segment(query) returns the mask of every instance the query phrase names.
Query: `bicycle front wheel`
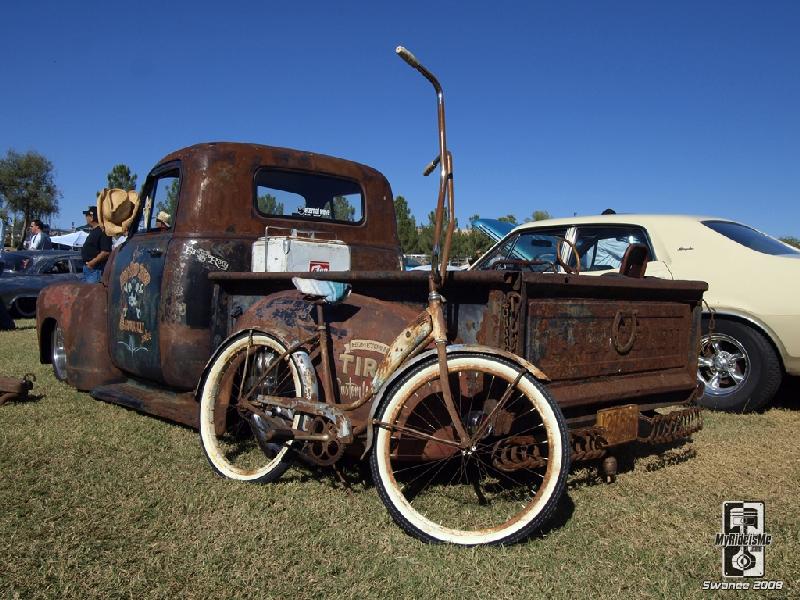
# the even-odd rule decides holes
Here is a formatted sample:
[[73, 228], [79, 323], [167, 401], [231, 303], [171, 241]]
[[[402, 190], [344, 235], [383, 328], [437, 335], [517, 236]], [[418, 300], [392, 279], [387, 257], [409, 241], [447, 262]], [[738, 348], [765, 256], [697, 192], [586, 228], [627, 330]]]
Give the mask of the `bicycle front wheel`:
[[468, 446], [461, 443], [443, 397], [436, 358], [417, 365], [395, 385], [379, 405], [371, 467], [381, 499], [397, 524], [410, 534], [426, 542], [444, 542], [464, 545], [511, 544], [523, 539], [543, 526], [554, 510], [564, 490], [569, 466], [568, 432], [562, 413], [546, 389], [519, 365], [498, 356], [480, 353], [461, 353], [448, 358], [449, 383], [456, 413], [470, 438]]

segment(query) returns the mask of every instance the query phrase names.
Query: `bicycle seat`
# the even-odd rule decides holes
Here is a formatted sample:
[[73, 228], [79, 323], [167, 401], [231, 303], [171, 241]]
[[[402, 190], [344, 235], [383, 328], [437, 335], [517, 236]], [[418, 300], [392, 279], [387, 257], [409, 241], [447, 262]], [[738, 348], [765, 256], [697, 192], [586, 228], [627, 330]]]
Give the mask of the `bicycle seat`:
[[296, 289], [304, 295], [306, 300], [313, 302], [321, 301], [327, 304], [336, 304], [341, 302], [347, 298], [351, 291], [351, 285], [346, 283], [324, 280], [308, 279], [297, 277], [293, 277], [292, 282]]

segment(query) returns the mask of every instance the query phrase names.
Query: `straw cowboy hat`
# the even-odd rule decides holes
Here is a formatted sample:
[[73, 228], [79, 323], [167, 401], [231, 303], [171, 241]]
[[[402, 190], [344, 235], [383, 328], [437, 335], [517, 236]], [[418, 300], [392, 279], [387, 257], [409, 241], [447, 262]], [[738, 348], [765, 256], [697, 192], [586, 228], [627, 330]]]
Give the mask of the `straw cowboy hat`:
[[158, 215], [157, 213], [156, 221], [164, 223], [167, 227], [171, 227], [170, 220], [170, 216], [167, 212], [163, 211], [159, 211]]
[[135, 217], [140, 202], [137, 192], [130, 190], [104, 188], [98, 196], [97, 207], [100, 223], [107, 235], [112, 236], [118, 235], [128, 230]]

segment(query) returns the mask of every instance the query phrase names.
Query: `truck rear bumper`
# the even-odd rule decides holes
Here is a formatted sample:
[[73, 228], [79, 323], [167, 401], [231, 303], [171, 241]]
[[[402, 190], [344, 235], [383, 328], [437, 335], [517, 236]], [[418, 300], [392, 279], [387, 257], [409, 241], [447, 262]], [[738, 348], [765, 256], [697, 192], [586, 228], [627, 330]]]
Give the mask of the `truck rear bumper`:
[[693, 403], [704, 392], [701, 383], [689, 399], [669, 412], [661, 413], [649, 410], [646, 414], [641, 411], [639, 405], [633, 404], [598, 411], [594, 426], [570, 428], [573, 462], [592, 460], [604, 457], [610, 448], [633, 442], [648, 444], [665, 444], [685, 439], [703, 428], [702, 409]]

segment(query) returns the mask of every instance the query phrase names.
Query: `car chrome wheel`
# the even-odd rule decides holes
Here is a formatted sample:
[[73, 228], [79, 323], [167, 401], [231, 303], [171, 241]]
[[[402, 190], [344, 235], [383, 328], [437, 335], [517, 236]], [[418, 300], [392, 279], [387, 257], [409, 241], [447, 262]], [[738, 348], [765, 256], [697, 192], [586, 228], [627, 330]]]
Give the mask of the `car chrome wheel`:
[[56, 378], [62, 381], [66, 380], [67, 375], [66, 371], [67, 367], [67, 360], [63, 332], [60, 325], [56, 324], [52, 334], [51, 358], [54, 372]]
[[716, 333], [712, 335], [704, 335], [701, 340], [701, 349], [698, 364], [698, 378], [704, 383], [706, 394], [716, 396], [732, 394], [742, 387], [746, 382], [751, 372], [751, 360], [744, 346], [737, 340], [725, 334]]

